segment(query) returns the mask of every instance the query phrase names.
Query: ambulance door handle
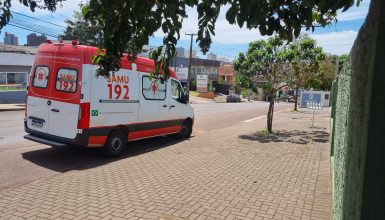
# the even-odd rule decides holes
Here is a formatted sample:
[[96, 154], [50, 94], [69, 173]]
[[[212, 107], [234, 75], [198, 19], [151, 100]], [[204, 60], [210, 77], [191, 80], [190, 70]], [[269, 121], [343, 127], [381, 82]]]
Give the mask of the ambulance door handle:
[[166, 106], [168, 105], [163, 105], [164, 108], [168, 107]]
[[59, 109], [51, 109], [51, 111], [56, 112], [60, 112]]
[[170, 108], [170, 109], [175, 107], [175, 105], [171, 105]]

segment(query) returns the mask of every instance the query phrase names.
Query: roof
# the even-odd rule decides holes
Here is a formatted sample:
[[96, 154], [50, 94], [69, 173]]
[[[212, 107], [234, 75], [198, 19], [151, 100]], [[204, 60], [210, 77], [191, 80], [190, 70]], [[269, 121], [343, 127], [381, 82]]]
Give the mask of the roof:
[[36, 54], [38, 49], [38, 47], [26, 46], [20, 46], [12, 45], [0, 44], [0, 53], [3, 52], [15, 53], [30, 54]]
[[232, 76], [236, 74], [235, 73], [232, 65], [230, 64], [226, 64], [221, 66], [218, 68], [218, 75], [228, 76]]
[[[219, 67], [221, 62], [221, 61], [212, 60], [197, 58], [192, 58], [192, 65], [198, 66], [213, 67]], [[175, 57], [171, 65], [171, 66], [175, 66], [175, 61], [177, 66], [181, 67], [179, 66], [183, 65], [183, 67], [188, 67], [189, 59], [189, 58], [180, 57], [176, 57], [176, 60]]]

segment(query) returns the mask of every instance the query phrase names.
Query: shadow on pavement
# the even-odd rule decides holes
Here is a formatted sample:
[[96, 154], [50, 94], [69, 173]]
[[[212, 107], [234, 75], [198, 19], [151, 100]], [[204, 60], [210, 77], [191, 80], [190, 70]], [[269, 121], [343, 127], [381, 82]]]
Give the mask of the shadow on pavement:
[[88, 148], [66, 147], [52, 147], [23, 153], [21, 157], [39, 166], [58, 172], [66, 172], [72, 170], [82, 170], [101, 166], [116, 161], [143, 154], [173, 145], [181, 141], [171, 137], [158, 137], [149, 139], [129, 142], [127, 148], [119, 158], [108, 158], [103, 155], [102, 148]]
[[310, 142], [318, 142], [325, 143], [329, 141], [329, 133], [324, 131], [304, 131], [294, 130], [290, 131], [284, 130], [278, 130], [280, 131], [276, 131], [272, 134], [262, 133], [258, 133], [247, 135], [240, 135], [239, 138], [253, 141], [257, 141], [261, 143], [278, 142], [285, 142], [297, 144], [307, 144]]

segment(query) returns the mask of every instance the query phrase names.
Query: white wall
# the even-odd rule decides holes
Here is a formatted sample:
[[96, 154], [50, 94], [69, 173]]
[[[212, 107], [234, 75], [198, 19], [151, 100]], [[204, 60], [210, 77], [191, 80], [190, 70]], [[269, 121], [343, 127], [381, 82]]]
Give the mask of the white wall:
[[34, 61], [35, 55], [29, 54], [10, 53], [5, 52], [0, 52], [0, 65], [8, 66], [6, 65], [13, 66], [32, 66]]
[[176, 73], [178, 77], [179, 80], [187, 80], [188, 71], [188, 67], [177, 67], [176, 69]]

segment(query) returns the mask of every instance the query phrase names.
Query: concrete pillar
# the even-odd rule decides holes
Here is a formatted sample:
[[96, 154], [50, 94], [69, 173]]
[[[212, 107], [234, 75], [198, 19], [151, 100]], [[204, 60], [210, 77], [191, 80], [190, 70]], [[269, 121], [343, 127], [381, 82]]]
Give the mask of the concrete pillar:
[[358, 35], [350, 54], [350, 63], [342, 69], [338, 82], [338, 92], [335, 118], [334, 151], [334, 182], [333, 197], [334, 219], [345, 219], [349, 220], [362, 219], [385, 219], [385, 91], [385, 49], [384, 45], [385, 35], [385, 0], [372, 0], [367, 18]]

